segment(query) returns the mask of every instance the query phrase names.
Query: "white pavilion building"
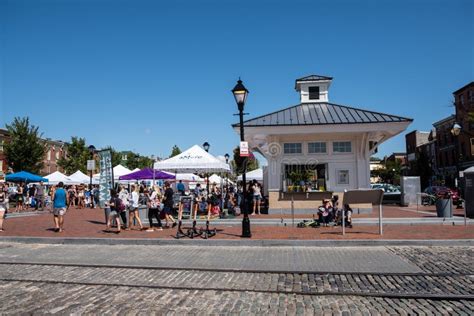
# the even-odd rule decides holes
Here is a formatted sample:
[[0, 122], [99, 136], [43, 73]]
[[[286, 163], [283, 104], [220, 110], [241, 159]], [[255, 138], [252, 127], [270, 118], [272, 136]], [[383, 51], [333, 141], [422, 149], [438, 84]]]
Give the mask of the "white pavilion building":
[[[268, 165], [264, 181], [269, 197], [270, 209], [288, 209], [289, 192], [293, 193], [296, 208], [315, 208], [315, 201], [329, 197], [333, 194], [341, 194], [346, 189], [370, 188], [370, 156], [375, 152], [378, 145], [404, 131], [413, 120], [409, 118], [350, 107], [329, 102], [329, 89], [333, 78], [319, 75], [311, 75], [296, 80], [295, 88], [300, 94], [300, 104], [245, 121], [245, 140], [249, 142], [249, 148], [260, 153], [267, 159]], [[239, 124], [234, 124], [233, 128], [239, 133]]]

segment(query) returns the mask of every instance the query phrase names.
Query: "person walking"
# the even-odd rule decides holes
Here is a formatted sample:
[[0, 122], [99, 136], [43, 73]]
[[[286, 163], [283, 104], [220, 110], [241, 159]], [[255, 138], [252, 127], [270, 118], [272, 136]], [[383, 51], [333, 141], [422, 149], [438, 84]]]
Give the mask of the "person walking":
[[0, 183], [0, 232], [2, 232], [4, 231], [3, 226], [4, 219], [8, 208], [8, 196], [7, 192], [5, 192], [3, 183]]
[[[120, 190], [118, 196], [121, 200], [126, 209], [130, 208], [129, 207], [129, 199], [128, 201], [129, 194], [125, 187], [122, 185], [120, 185]], [[120, 212], [119, 214], [121, 218], [123, 224], [123, 228], [126, 229], [128, 227], [127, 224], [127, 217], [126, 212]]]
[[165, 214], [166, 223], [166, 227], [169, 227], [169, 222], [171, 222], [173, 228], [177, 225], [176, 221], [172, 216], [174, 200], [173, 199], [174, 192], [170, 185], [170, 184], [167, 180], [165, 183], [165, 189], [164, 196], [163, 200], [164, 206], [163, 210]]
[[143, 230], [143, 226], [139, 216], [139, 208], [138, 210], [139, 204], [139, 188], [132, 184], [131, 189], [132, 193], [131, 194], [131, 199], [130, 203], [131, 203], [129, 210], [129, 221], [127, 229], [128, 230], [132, 229], [133, 224], [135, 218], [139, 224], [140, 230]]
[[122, 201], [118, 196], [115, 190], [111, 189], [110, 191], [111, 195], [111, 199], [106, 204], [110, 209], [109, 215], [107, 219], [106, 228], [106, 232], [110, 232], [112, 222], [115, 221], [117, 225], [117, 229], [116, 233], [120, 233], [121, 231], [121, 226], [119, 218], [119, 214], [125, 212], [125, 206]]
[[69, 197], [67, 193], [64, 189], [64, 184], [60, 181], [57, 187], [53, 194], [52, 201], [53, 199], [53, 211], [55, 228], [55, 232], [59, 232], [59, 233], [63, 232], [64, 228], [64, 215], [66, 214], [67, 206], [69, 205], [68, 201]]
[[24, 201], [23, 188], [22, 184], [20, 183], [17, 188], [16, 199], [16, 207], [15, 212], [19, 212], [23, 210], [24, 206], [23, 205]]
[[[39, 185], [36, 188], [35, 196], [36, 200], [35, 210], [37, 211], [38, 209], [41, 211], [45, 210], [44, 209], [45, 197], [45, 188], [43, 182], [41, 181]], [[41, 205], [41, 208], [39, 208], [39, 205]]]
[[150, 196], [149, 195], [148, 215], [149, 225], [149, 229], [147, 229], [147, 232], [152, 232], [154, 231], [153, 224], [153, 218], [156, 218], [158, 227], [157, 230], [161, 231], [163, 230], [161, 221], [160, 216], [160, 206], [161, 202], [160, 197], [159, 190], [158, 186], [154, 186], [153, 190]]

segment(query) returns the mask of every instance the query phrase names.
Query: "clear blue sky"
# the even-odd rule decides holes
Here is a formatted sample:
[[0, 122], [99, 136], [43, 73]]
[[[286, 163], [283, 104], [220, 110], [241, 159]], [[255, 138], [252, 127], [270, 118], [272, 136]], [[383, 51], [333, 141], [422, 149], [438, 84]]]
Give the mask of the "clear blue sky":
[[[419, 1], [231, 1], [51, 0], [0, 0], [0, 80], [0, 125], [10, 122], [15, 116], [29, 116], [34, 124], [39, 126], [45, 137], [67, 141], [72, 136], [85, 137], [88, 143], [100, 147], [110, 145], [119, 150], [133, 150], [146, 155], [168, 156], [174, 143], [182, 149], [209, 141], [213, 155], [222, 155], [238, 144], [238, 136], [229, 126], [235, 122], [236, 105], [230, 92], [240, 75], [250, 92], [246, 107], [249, 118], [297, 104], [300, 98], [294, 89], [294, 79], [311, 74], [320, 74], [334, 77], [329, 97], [332, 102], [414, 118], [414, 123], [407, 129], [429, 130], [434, 122], [452, 113], [452, 92], [473, 80], [474, 68], [473, 63], [473, 0]], [[381, 145], [379, 156], [406, 149], [403, 134]]]

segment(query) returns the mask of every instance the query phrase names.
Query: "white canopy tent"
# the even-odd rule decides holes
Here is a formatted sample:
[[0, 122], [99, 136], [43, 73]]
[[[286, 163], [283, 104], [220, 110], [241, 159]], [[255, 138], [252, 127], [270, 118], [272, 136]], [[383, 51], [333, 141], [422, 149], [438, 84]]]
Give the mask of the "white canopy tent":
[[[70, 180], [75, 184], [89, 184], [90, 182], [90, 176], [88, 176], [81, 171], [79, 170], [69, 176]], [[98, 184], [99, 183], [96, 178], [95, 180], [93, 177], [92, 183], [94, 184]]]
[[51, 174], [44, 177], [44, 178], [48, 179], [48, 183], [46, 183], [52, 185], [56, 185], [60, 182], [62, 182], [66, 185], [72, 184], [72, 183], [71, 179], [62, 173], [58, 171], [56, 171]]
[[221, 161], [213, 156], [197, 145], [196, 145], [176, 156], [170, 158], [166, 160], [157, 162], [154, 164], [154, 168], [160, 170], [167, 171], [178, 174], [180, 173], [217, 172], [230, 172], [230, 168], [229, 165]]
[[136, 168], [131, 171], [132, 172], [136, 172], [142, 170], [140, 168]]
[[[255, 180], [261, 182], [263, 181], [263, 169], [261, 168], [254, 170], [246, 173], [246, 180], [248, 181]], [[238, 181], [242, 181], [242, 175], [241, 175], [239, 176], [238, 177]]]
[[[129, 169], [119, 164], [113, 168], [114, 181], [116, 182], [118, 181], [121, 183], [127, 183], [130, 181], [119, 181], [119, 177], [133, 172]], [[93, 184], [96, 180], [98, 184], [99, 183], [100, 177], [100, 173], [97, 174], [93, 175]]]
[[216, 174], [214, 174], [209, 177], [209, 184], [214, 184], [214, 183], [219, 185], [223, 184], [225, 180]]

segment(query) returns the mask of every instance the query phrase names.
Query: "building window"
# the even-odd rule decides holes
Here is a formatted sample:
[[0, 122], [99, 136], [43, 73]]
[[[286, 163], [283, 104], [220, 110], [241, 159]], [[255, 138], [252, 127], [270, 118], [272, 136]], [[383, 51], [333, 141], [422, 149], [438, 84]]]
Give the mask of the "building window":
[[352, 142], [333, 142], [333, 152], [336, 153], [348, 153], [352, 152], [351, 143]]
[[319, 100], [320, 98], [320, 91], [319, 87], [310, 87], [308, 88], [309, 94], [309, 99], [312, 100]]
[[312, 143], [308, 143], [308, 153], [326, 153], [326, 143], [324, 142], [310, 142]]
[[284, 146], [284, 153], [287, 154], [301, 154], [302, 152], [302, 144], [300, 143], [285, 143]]
[[123, 161], [127, 161], [127, 155], [125, 154], [126, 155], [122, 155], [122, 159]]
[[47, 155], [47, 159], [48, 161], [51, 160], [51, 150], [48, 150]]
[[0, 174], [3, 174], [3, 160], [0, 160]]
[[473, 90], [469, 90], [468, 94], [469, 92], [469, 99], [470, 101], [474, 101], [474, 91]]
[[336, 170], [336, 173], [337, 185], [349, 185], [349, 170]]
[[470, 144], [471, 156], [474, 156], [474, 138], [471, 138], [470, 140]]
[[460, 95], [459, 98], [459, 99], [461, 106], [464, 106], [464, 95]]
[[56, 150], [55, 155], [56, 160], [59, 160], [60, 158], [60, 153], [61, 152], [57, 151]]
[[4, 146], [3, 148], [4, 144], [4, 140], [1, 140], [0, 143], [0, 152], [3, 152], [4, 150]]

